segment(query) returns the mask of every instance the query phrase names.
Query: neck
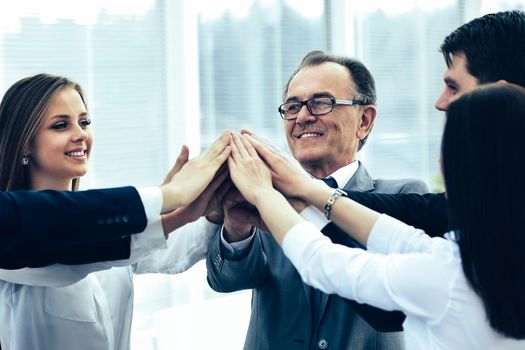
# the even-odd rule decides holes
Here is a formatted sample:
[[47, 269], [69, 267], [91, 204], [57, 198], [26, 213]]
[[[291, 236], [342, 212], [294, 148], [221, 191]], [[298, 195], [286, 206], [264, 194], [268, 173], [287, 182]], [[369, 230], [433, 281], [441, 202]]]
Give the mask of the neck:
[[63, 179], [47, 180], [43, 181], [38, 179], [32, 179], [31, 184], [31, 189], [36, 191], [47, 190], [72, 191], [72, 179]]
[[338, 160], [340, 161], [335, 161], [330, 159], [326, 159], [322, 162], [318, 161], [318, 160], [310, 162], [300, 162], [300, 164], [309, 174], [318, 179], [323, 179], [332, 174], [336, 171], [356, 161], [356, 155], [343, 159]]
[[323, 179], [329, 176], [344, 165], [338, 167], [315, 164], [301, 164], [301, 165], [309, 174], [318, 179]]

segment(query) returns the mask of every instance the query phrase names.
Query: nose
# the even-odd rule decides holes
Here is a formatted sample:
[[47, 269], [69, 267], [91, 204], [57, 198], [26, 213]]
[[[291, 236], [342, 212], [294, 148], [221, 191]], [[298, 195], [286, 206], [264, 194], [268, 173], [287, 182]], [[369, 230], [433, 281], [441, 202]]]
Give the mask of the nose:
[[446, 88], [439, 97], [435, 103], [435, 108], [438, 110], [442, 111], [446, 111], [448, 107], [450, 98], [451, 97], [449, 93], [447, 93]]
[[83, 128], [79, 125], [77, 125], [75, 129], [75, 131], [72, 138], [74, 142], [79, 142], [87, 140], [89, 138], [89, 134], [87, 130]]
[[303, 105], [300, 110], [297, 114], [296, 123], [299, 124], [305, 124], [315, 122], [317, 118], [311, 114], [306, 105]]

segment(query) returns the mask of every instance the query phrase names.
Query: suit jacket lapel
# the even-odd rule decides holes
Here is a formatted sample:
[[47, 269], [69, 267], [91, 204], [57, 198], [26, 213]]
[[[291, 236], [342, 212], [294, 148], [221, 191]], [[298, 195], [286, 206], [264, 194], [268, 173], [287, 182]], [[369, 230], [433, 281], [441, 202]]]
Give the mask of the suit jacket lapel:
[[359, 165], [357, 171], [343, 188], [345, 190], [352, 191], [367, 192], [375, 190], [374, 182], [364, 166], [359, 161]]

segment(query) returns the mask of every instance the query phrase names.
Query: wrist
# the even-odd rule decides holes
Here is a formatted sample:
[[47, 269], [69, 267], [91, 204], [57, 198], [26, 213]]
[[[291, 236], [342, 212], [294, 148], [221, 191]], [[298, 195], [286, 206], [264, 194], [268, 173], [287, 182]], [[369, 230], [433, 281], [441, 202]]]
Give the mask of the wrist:
[[180, 205], [178, 198], [178, 192], [173, 184], [170, 183], [160, 186], [160, 188], [162, 195], [162, 202], [161, 213], [167, 213], [177, 209]]
[[330, 196], [325, 203], [324, 208], [324, 215], [327, 220], [330, 220], [331, 213], [333, 206], [338, 198], [346, 195], [346, 192], [338, 188], [336, 188]]
[[269, 187], [265, 188], [261, 188], [254, 192], [252, 204], [258, 209], [262, 206], [269, 202], [272, 203], [274, 198], [278, 196], [282, 196], [281, 193], [276, 190], [272, 187]]
[[301, 198], [308, 205], [312, 205], [319, 209], [319, 210], [323, 211], [326, 200], [330, 197], [333, 192], [333, 189], [327, 186], [321, 181], [316, 179], [312, 179], [310, 185]]

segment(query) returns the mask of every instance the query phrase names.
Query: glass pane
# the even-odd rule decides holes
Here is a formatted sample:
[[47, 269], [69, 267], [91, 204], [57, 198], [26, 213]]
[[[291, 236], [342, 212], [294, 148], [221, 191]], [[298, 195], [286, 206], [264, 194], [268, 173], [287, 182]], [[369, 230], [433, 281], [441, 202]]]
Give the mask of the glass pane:
[[415, 6], [397, 7], [393, 6], [374, 7], [373, 3], [369, 5], [361, 4], [360, 13], [356, 15], [356, 41], [360, 41], [358, 57], [368, 66], [375, 78], [378, 95], [378, 117], [368, 142], [361, 152], [360, 158], [364, 159], [373, 177], [394, 178], [408, 177], [424, 179], [432, 188], [432, 180], [439, 176], [439, 148], [444, 118], [444, 113], [435, 110], [433, 106], [443, 87], [442, 76], [446, 66], [442, 56], [438, 50], [443, 39], [454, 29], [461, 24], [459, 3], [449, 1], [441, 5], [422, 7]]
[[305, 53], [315, 49], [326, 50], [326, 37], [323, 1], [318, 0], [305, 2], [279, 0], [271, 1], [254, 0], [248, 1], [245, 9], [242, 13], [227, 5], [215, 10], [215, 16], [211, 17], [203, 12], [199, 18], [199, 46], [201, 109], [201, 131], [202, 147], [207, 147], [223, 129], [235, 129], [248, 128], [287, 149], [281, 120], [276, 108], [281, 104], [283, 86]]
[[6, 22], [0, 28], [0, 86], [3, 92], [13, 83], [23, 77], [42, 72], [65, 75], [80, 83], [86, 91], [90, 112], [92, 116], [95, 142], [89, 173], [81, 183], [81, 188], [111, 186], [127, 184], [142, 185], [159, 183], [166, 169], [165, 145], [167, 141], [165, 96], [164, 21], [163, 5], [150, 0], [136, 0], [129, 3], [113, 2], [108, 4], [86, 2], [79, 4], [66, 1], [56, 1], [52, 3], [19, 1], [0, 8], [0, 18]]

